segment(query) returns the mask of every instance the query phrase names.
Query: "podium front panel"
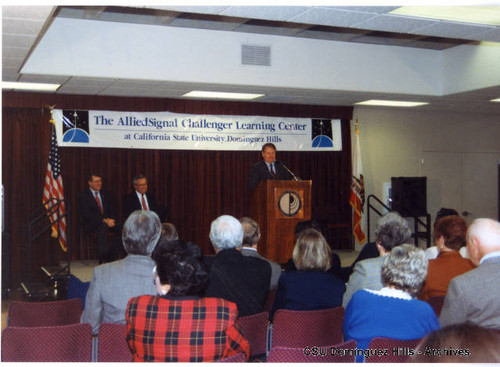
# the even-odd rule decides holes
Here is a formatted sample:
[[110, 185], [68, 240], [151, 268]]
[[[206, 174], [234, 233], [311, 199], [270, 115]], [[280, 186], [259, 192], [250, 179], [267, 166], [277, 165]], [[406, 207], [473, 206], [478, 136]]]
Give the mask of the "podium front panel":
[[262, 235], [258, 246], [260, 252], [263, 256], [279, 263], [286, 263], [292, 256], [293, 250], [295, 243], [294, 233], [296, 225], [300, 222], [310, 220], [311, 218], [311, 193], [312, 181], [287, 181], [269, 180], [260, 182], [258, 186], [252, 191], [252, 199], [251, 214], [253, 219], [257, 221], [261, 229]]

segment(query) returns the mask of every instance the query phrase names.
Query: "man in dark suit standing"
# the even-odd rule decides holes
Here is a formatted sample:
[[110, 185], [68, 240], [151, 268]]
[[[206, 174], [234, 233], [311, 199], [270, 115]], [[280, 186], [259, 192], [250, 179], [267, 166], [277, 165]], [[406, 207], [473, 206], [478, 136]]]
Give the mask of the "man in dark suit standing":
[[270, 143], [267, 143], [262, 146], [261, 152], [263, 160], [253, 165], [251, 169], [249, 180], [249, 189], [253, 189], [262, 180], [289, 180], [295, 177], [285, 168], [285, 167], [282, 163], [276, 160], [276, 148], [274, 144]]
[[94, 174], [89, 174], [88, 179], [89, 189], [81, 193], [79, 198], [80, 210], [83, 228], [86, 233], [95, 233], [100, 263], [116, 260], [119, 256], [119, 246], [122, 241], [115, 241], [110, 252], [107, 247], [108, 233], [111, 231], [118, 233], [120, 230], [116, 222], [113, 203], [109, 192], [102, 190], [102, 180], [101, 176]]
[[148, 192], [147, 178], [142, 173], [132, 179], [134, 191], [124, 197], [122, 206], [123, 220], [126, 220], [130, 214], [136, 210], [154, 211], [163, 223], [165, 216], [164, 209], [158, 204], [153, 194]]

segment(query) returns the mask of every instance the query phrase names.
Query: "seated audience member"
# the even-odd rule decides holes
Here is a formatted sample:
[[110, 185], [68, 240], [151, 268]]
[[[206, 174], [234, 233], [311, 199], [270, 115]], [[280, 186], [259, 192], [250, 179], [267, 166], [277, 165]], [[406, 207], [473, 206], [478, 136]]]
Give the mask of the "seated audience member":
[[500, 332], [497, 330], [489, 329], [472, 324], [466, 323], [445, 326], [444, 327], [429, 334], [424, 338], [420, 342], [415, 350], [415, 354], [409, 359], [409, 362], [420, 363], [496, 363], [500, 362]]
[[[384, 287], [380, 290], [372, 290], [366, 289], [357, 291], [352, 297], [345, 310], [343, 326], [344, 340], [356, 340], [358, 349], [366, 349], [373, 338], [378, 337], [385, 337], [403, 340], [409, 340], [421, 338], [430, 332], [439, 329], [439, 322], [432, 308], [428, 303], [414, 298], [418, 293], [425, 279], [427, 271], [427, 260], [423, 251], [410, 244], [403, 244], [393, 248], [389, 255], [384, 258], [384, 263], [381, 270], [381, 276]], [[363, 360], [362, 355], [357, 361]]]
[[166, 238], [168, 240], [178, 240], [179, 238], [178, 233], [175, 226], [171, 223], [162, 223], [161, 234], [161, 236]]
[[[295, 242], [296, 242], [301, 232], [311, 228], [316, 230], [321, 233], [323, 233], [321, 227], [318, 222], [314, 220], [304, 221], [298, 223], [295, 228], [294, 234]], [[331, 254], [331, 267], [327, 270], [339, 276], [341, 275], [341, 261], [339, 255], [338, 255], [332, 251]], [[290, 258], [284, 266], [284, 271], [292, 271], [297, 270], [294, 263], [293, 258]]]
[[500, 329], [500, 283], [497, 278], [500, 273], [500, 223], [492, 219], [481, 218], [475, 220], [468, 229], [467, 236], [467, 245], [472, 263], [478, 267], [454, 278], [450, 281], [440, 316], [440, 322], [442, 326], [453, 324], [468, 322], [487, 328]]
[[451, 279], [474, 268], [474, 266], [470, 260], [462, 257], [458, 251], [466, 241], [466, 235], [467, 225], [464, 219], [459, 216], [453, 215], [439, 219], [434, 229], [434, 236], [439, 252], [437, 259], [429, 259], [427, 277], [420, 293], [419, 298], [425, 301], [434, 296], [445, 296]]
[[[439, 219], [449, 216], [454, 215], [458, 216], [459, 215], [457, 211], [453, 209], [442, 208], [436, 213], [436, 217], [433, 225], [435, 230], [436, 225]], [[437, 258], [439, 252], [438, 247], [435, 245], [426, 249], [425, 251], [427, 259], [429, 260]], [[469, 257], [465, 241], [458, 251], [463, 258], [469, 258]]]
[[378, 257], [380, 255], [377, 249], [376, 242], [371, 242], [365, 244], [358, 255], [354, 262], [349, 266], [341, 268], [341, 276], [343, 280], [347, 283], [351, 274], [353, 273], [355, 265], [360, 261], [364, 260]]
[[135, 211], [129, 216], [123, 227], [122, 238], [125, 249], [128, 255], [123, 259], [96, 267], [86, 297], [85, 306], [81, 318], [81, 323], [89, 323], [92, 327], [93, 333], [97, 334], [101, 323], [125, 323], [125, 311], [128, 300], [132, 297], [144, 294], [156, 294], [156, 288], [151, 280], [151, 274], [155, 265], [150, 255], [156, 245], [161, 233], [161, 223], [155, 212]]
[[266, 261], [255, 257], [243, 256], [241, 249], [243, 238], [243, 229], [241, 224], [235, 217], [224, 215], [219, 217], [212, 222], [209, 237], [216, 253], [211, 262], [209, 272], [209, 283], [206, 293], [207, 297], [223, 298], [237, 304], [239, 316], [246, 316], [262, 312], [269, 288], [271, 273], [271, 268]]
[[281, 274], [271, 317], [280, 308], [295, 310], [311, 310], [331, 308], [341, 306], [342, 302], [342, 297], [345, 290], [345, 283], [339, 277], [328, 271], [331, 267], [331, 250], [325, 239], [321, 233], [314, 229], [308, 229], [301, 232], [294, 248], [293, 253], [293, 260], [297, 270], [295, 271], [286, 271]]
[[236, 304], [220, 298], [203, 298], [208, 279], [208, 273], [203, 262], [200, 248], [195, 243], [187, 243], [177, 240], [170, 241], [163, 237], [152, 254], [156, 267], [153, 276], [158, 296], [147, 295], [131, 298], [126, 309], [127, 333], [127, 340], [136, 362], [207, 362], [214, 361], [244, 352], [248, 358], [251, 347], [235, 323], [238, 316]]
[[268, 262], [271, 268], [271, 272], [270, 289], [276, 289], [278, 285], [278, 281], [281, 274], [281, 266], [278, 264], [266, 258], [259, 254], [258, 249], [258, 243], [261, 237], [260, 227], [258, 226], [257, 222], [252, 219], [248, 217], [243, 217], [239, 219], [243, 228], [244, 234], [241, 251], [244, 256], [251, 256], [259, 258]]
[[379, 253], [379, 257], [365, 260], [359, 262], [355, 265], [354, 270], [346, 286], [346, 292], [344, 293], [342, 305], [346, 307], [352, 296], [357, 290], [365, 289], [380, 290], [383, 286], [381, 280], [381, 268], [385, 258], [393, 248], [401, 244], [406, 243], [411, 239], [411, 232], [409, 227], [407, 221], [395, 212], [391, 212], [379, 218], [375, 232], [376, 244]]

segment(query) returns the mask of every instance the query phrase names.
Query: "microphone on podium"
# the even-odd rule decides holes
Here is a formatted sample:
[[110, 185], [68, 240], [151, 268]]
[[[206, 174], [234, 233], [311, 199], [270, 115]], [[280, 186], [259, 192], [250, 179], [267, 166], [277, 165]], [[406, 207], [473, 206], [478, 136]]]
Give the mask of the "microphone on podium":
[[295, 181], [299, 181], [300, 180], [291, 170], [287, 168], [285, 164], [280, 161], [275, 161], [278, 163], [288, 172], [292, 175], [295, 180]]

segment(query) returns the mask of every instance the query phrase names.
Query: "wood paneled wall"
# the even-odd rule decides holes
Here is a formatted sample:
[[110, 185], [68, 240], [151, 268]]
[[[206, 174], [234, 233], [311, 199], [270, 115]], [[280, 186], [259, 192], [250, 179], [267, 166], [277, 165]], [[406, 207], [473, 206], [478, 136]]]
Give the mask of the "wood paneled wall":
[[[352, 116], [352, 107], [309, 106], [299, 105], [232, 102], [216, 102], [166, 99], [85, 96], [11, 92], [3, 94], [2, 153], [4, 195], [4, 231], [10, 238], [10, 270], [12, 282], [17, 284], [26, 259], [22, 244], [26, 218], [41, 203], [49, 145], [49, 104], [62, 109], [141, 111], [168, 111], [180, 113], [223, 115], [255, 115], [341, 119], [343, 151], [339, 152], [278, 152], [277, 156], [301, 178], [313, 180], [313, 216], [328, 224], [351, 224], [351, 210], [348, 203], [351, 174], [351, 145], [349, 121]], [[148, 177], [149, 190], [155, 193], [158, 200], [169, 208], [169, 221], [175, 224], [182, 238], [197, 243], [206, 254], [213, 253], [208, 237], [210, 222], [222, 213], [240, 217], [248, 214], [250, 204], [247, 183], [250, 166], [261, 158], [260, 151], [208, 151], [84, 148], [62, 148], [62, 168], [66, 200], [69, 204], [69, 244], [73, 250], [73, 259], [77, 259], [79, 220], [76, 198], [79, 193], [87, 188], [86, 176], [90, 171], [100, 173], [104, 180], [104, 187], [114, 195], [119, 220], [123, 223], [121, 215], [121, 198], [132, 190], [131, 178], [140, 172]], [[48, 240], [34, 250], [35, 267], [51, 261], [54, 244]], [[333, 248], [349, 248], [348, 241], [331, 243]]]

